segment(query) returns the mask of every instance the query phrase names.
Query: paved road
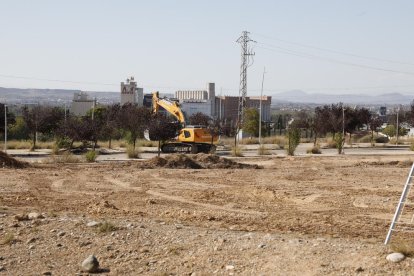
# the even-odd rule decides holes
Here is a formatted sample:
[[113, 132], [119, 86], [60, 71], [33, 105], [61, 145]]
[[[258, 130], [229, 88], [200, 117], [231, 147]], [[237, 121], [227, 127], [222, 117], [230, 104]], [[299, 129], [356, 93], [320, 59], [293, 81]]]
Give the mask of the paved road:
[[[401, 155], [414, 156], [414, 151], [411, 151], [408, 146], [394, 146], [388, 145], [387, 147], [383, 146], [371, 147], [367, 144], [360, 144], [352, 147], [346, 146], [345, 151], [345, 155], [354, 155], [369, 156], [376, 155], [380, 156], [391, 155]], [[25, 160], [31, 162], [39, 162], [51, 156], [51, 150], [41, 149], [34, 152], [30, 152], [27, 150], [8, 150], [7, 152], [11, 155]], [[98, 156], [97, 161], [124, 161], [129, 160], [126, 155], [125, 151], [114, 151], [110, 154], [102, 154]], [[257, 149], [259, 145], [243, 145], [243, 155], [247, 157], [257, 157], [258, 155]], [[141, 148], [141, 159], [149, 159], [157, 155], [157, 149], [150, 147]], [[310, 143], [305, 143], [299, 145], [295, 153], [296, 156], [310, 156], [305, 152], [313, 145]], [[321, 149], [322, 153], [321, 156], [338, 156], [337, 149]], [[286, 151], [282, 149], [270, 150], [270, 154], [274, 156], [286, 156]], [[218, 155], [223, 156], [230, 157], [231, 155], [229, 150], [219, 149], [217, 152]], [[265, 145], [270, 148], [275, 145]]]

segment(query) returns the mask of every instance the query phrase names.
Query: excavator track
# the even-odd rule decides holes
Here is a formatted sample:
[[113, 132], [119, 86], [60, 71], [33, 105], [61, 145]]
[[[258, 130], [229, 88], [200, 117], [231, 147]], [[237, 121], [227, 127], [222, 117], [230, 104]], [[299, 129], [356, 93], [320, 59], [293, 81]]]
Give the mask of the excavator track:
[[163, 145], [162, 145], [161, 149], [163, 153], [191, 153], [195, 154], [200, 153], [211, 153], [215, 152], [216, 148], [216, 146], [214, 145], [202, 143], [167, 143]]

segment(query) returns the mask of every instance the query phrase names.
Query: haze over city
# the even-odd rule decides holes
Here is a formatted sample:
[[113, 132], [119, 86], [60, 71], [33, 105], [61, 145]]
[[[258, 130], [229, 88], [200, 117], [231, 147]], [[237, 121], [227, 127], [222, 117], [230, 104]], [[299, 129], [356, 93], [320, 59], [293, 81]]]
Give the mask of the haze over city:
[[119, 91], [119, 83], [132, 74], [146, 93], [156, 89], [166, 93], [181, 89], [195, 89], [204, 87], [206, 82], [216, 82], [217, 94], [238, 95], [240, 70], [240, 45], [236, 41], [243, 31], [249, 31], [253, 41], [254, 62], [248, 69], [248, 95], [257, 95], [260, 91], [263, 70], [266, 66], [264, 93], [269, 94], [293, 90], [301, 90], [311, 93], [342, 94], [367, 94], [376, 95], [395, 92], [414, 95], [414, 42], [411, 35], [411, 28], [414, 24], [412, 13], [414, 6], [412, 1], [186, 1], [46, 1], [1, 1], [0, 23], [3, 27], [0, 31], [0, 61], [3, 66], [0, 70], [0, 87], [77, 89], [89, 91]]

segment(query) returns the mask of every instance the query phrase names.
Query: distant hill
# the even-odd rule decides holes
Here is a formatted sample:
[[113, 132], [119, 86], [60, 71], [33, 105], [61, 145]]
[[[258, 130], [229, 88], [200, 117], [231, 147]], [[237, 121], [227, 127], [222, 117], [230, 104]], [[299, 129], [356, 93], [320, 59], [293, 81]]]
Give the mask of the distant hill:
[[275, 103], [285, 102], [296, 103], [328, 104], [341, 102], [347, 104], [372, 104], [376, 105], [387, 104], [409, 104], [414, 98], [414, 96], [410, 95], [405, 95], [398, 93], [391, 93], [379, 95], [371, 96], [373, 95], [355, 94], [347, 94], [333, 95], [317, 93], [313, 94], [309, 93], [299, 90], [292, 90], [276, 94], [272, 94], [272, 102]]
[[[31, 104], [38, 103], [42, 104], [61, 105], [71, 102], [75, 93], [81, 92], [81, 90], [53, 89], [30, 89], [8, 88], [0, 87], [0, 102], [8, 101], [8, 103], [21, 104]], [[105, 103], [112, 103], [120, 101], [120, 92], [104, 92], [86, 91], [82, 91], [87, 93], [92, 98], [97, 97], [98, 102]]]

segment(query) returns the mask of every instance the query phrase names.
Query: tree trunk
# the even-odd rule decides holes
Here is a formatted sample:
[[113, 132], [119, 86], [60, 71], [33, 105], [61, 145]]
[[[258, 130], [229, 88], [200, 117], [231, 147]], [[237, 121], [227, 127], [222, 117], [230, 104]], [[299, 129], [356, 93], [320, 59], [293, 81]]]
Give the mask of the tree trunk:
[[111, 146], [112, 142], [111, 144], [112, 140], [110, 136], [109, 141], [109, 143], [108, 148], [111, 149], [112, 148], [112, 144]]
[[34, 131], [33, 136], [33, 145], [31, 150], [34, 151], [35, 151], [36, 147], [36, 131]]
[[373, 147], [375, 145], [374, 140], [374, 132], [375, 131], [371, 130], [371, 146]]
[[160, 150], [161, 142], [159, 139], [158, 144], [158, 157], [160, 157]]

